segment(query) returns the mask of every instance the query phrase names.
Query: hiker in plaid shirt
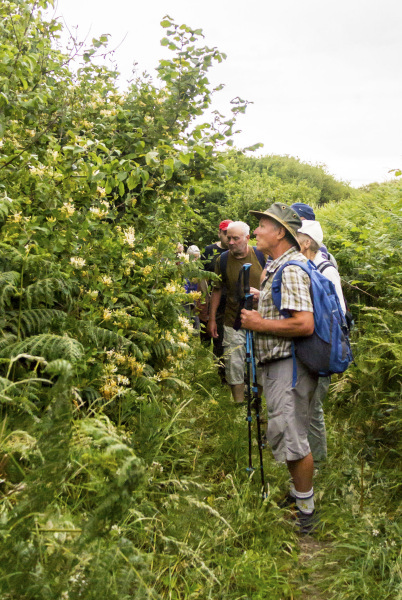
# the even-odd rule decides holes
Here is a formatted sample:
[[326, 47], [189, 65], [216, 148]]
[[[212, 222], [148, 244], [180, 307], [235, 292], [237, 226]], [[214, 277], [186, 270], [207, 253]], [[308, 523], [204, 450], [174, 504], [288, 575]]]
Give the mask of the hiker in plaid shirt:
[[318, 380], [297, 358], [297, 383], [292, 387], [293, 363], [291, 344], [294, 337], [311, 335], [314, 330], [313, 304], [310, 294], [310, 278], [299, 266], [291, 265], [284, 268], [282, 279], [282, 300], [281, 309], [289, 311], [291, 318], [285, 318], [275, 306], [272, 300], [271, 286], [274, 274], [283, 264], [291, 260], [306, 262], [297, 240], [297, 231], [301, 226], [301, 220], [293, 209], [280, 203], [274, 203], [266, 212], [250, 211], [260, 219], [258, 228], [254, 231], [257, 241], [257, 248], [272, 258], [272, 262], [268, 263], [266, 274], [259, 293], [258, 311], [242, 310], [242, 327], [255, 332], [255, 348], [262, 374], [262, 380], [268, 411], [267, 439], [277, 462], [286, 462], [291, 478], [290, 492], [286, 499], [288, 504], [296, 503], [299, 531], [303, 534], [309, 533], [317, 526], [317, 515], [314, 509], [313, 480], [314, 464], [307, 436], [312, 408], [312, 401]]

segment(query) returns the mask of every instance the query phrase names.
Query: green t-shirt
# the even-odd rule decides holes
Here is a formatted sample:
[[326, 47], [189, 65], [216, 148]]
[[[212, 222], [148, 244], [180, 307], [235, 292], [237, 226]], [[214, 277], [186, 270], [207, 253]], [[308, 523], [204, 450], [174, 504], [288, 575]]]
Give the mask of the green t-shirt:
[[[259, 289], [260, 285], [260, 278], [262, 271], [262, 267], [258, 260], [252, 247], [249, 247], [247, 256], [244, 258], [236, 258], [229, 252], [226, 271], [226, 278], [222, 277], [222, 281], [214, 283], [215, 289], [221, 289], [225, 287], [227, 296], [226, 301], [224, 324], [228, 326], [233, 327], [239, 309], [238, 292], [238, 283], [239, 273], [243, 265], [247, 263], [251, 263], [250, 274], [250, 286]], [[221, 257], [218, 257], [215, 267], [215, 272], [221, 276], [220, 261]]]

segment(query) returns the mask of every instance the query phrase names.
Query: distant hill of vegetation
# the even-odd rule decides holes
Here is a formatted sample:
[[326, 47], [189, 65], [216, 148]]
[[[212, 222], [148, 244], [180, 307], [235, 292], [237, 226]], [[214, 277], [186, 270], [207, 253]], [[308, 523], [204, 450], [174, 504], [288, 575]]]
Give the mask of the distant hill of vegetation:
[[[279, 201], [288, 204], [295, 202], [302, 202], [318, 207], [330, 202], [337, 202], [349, 198], [353, 193], [353, 189], [345, 183], [337, 181], [334, 177], [328, 174], [324, 166], [315, 166], [305, 163], [294, 157], [273, 155], [261, 157], [246, 156], [232, 149], [224, 158], [224, 166], [226, 170], [226, 178], [218, 187], [205, 183], [203, 193], [191, 198], [191, 205], [201, 218], [196, 233], [191, 236], [194, 241], [205, 246], [216, 234], [216, 224], [225, 218], [250, 222], [249, 210], [264, 210], [273, 202]], [[211, 232], [211, 223], [214, 227]]]

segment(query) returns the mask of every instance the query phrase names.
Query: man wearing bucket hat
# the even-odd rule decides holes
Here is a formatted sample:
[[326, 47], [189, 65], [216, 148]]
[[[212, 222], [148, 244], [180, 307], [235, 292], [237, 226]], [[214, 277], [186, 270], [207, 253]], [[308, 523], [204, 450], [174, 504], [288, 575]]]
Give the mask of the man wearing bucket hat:
[[254, 232], [258, 250], [270, 255], [273, 261], [267, 265], [266, 277], [262, 283], [257, 311], [242, 310], [242, 327], [256, 332], [255, 339], [256, 354], [262, 369], [262, 380], [268, 411], [267, 439], [277, 462], [286, 462], [291, 478], [290, 496], [296, 503], [299, 531], [303, 534], [310, 533], [317, 523], [314, 508], [313, 483], [314, 464], [308, 440], [308, 433], [313, 397], [318, 381], [297, 358], [297, 383], [292, 387], [293, 363], [291, 345], [293, 337], [311, 335], [314, 330], [313, 304], [310, 294], [310, 277], [297, 265], [288, 265], [282, 272], [282, 300], [281, 309], [290, 312], [290, 318], [284, 318], [273, 302], [271, 288], [273, 276], [281, 266], [291, 260], [306, 262], [306, 258], [300, 251], [297, 233], [302, 223], [297, 213], [290, 207], [278, 202], [273, 204], [265, 212], [249, 211], [259, 219], [259, 225]]

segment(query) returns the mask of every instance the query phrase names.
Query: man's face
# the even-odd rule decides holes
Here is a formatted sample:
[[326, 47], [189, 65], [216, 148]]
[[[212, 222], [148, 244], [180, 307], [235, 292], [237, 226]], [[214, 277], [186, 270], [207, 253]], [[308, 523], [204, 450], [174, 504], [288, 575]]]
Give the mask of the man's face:
[[257, 244], [257, 249], [265, 253], [271, 253], [276, 246], [280, 238], [280, 234], [281, 230], [272, 219], [268, 218], [261, 218], [259, 222], [259, 226], [255, 229], [254, 234], [256, 236]]
[[228, 248], [227, 231], [228, 230], [220, 230], [219, 229], [218, 234], [222, 247], [227, 248]]
[[234, 226], [236, 227], [229, 227], [227, 231], [227, 238], [228, 246], [229, 250], [234, 257], [243, 257], [247, 253], [248, 247], [248, 241], [250, 236], [245, 234], [240, 227]]

